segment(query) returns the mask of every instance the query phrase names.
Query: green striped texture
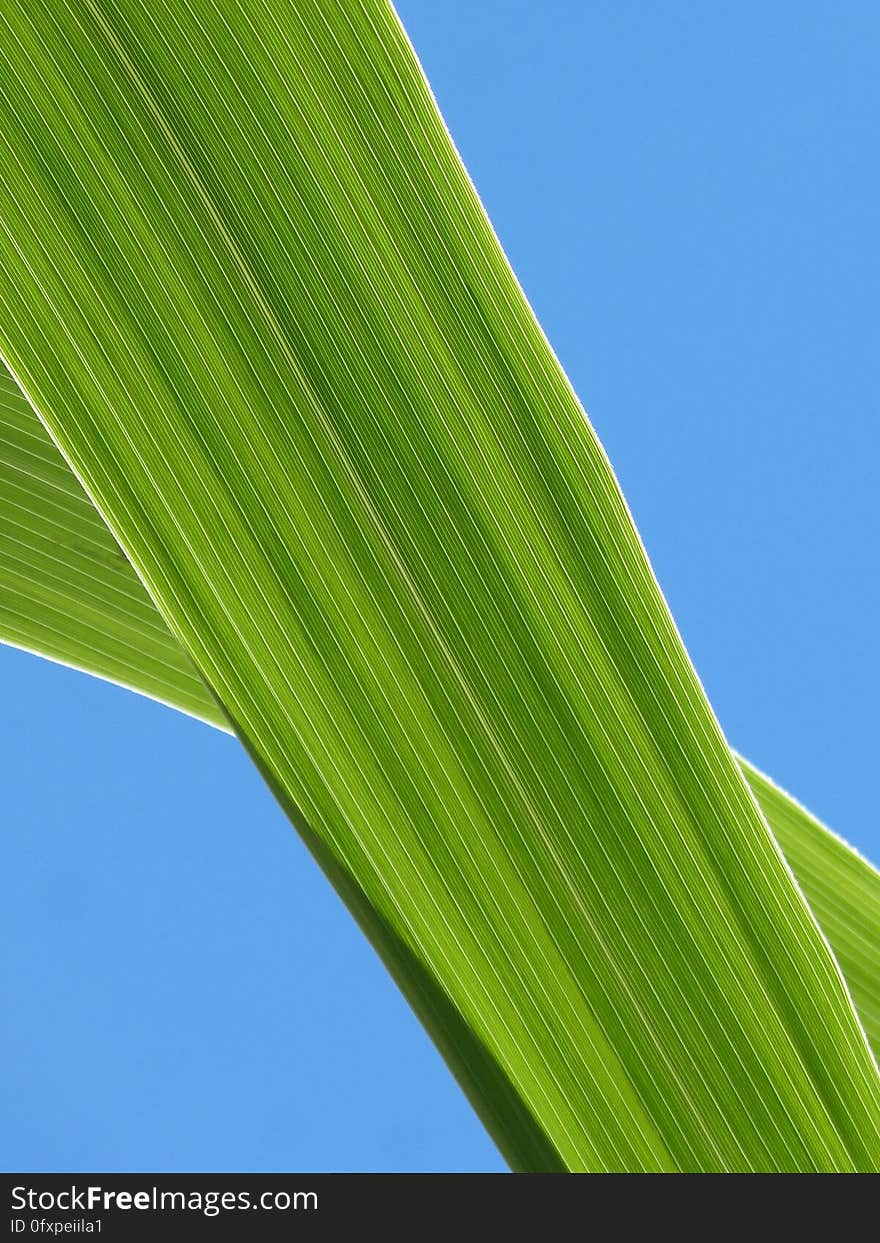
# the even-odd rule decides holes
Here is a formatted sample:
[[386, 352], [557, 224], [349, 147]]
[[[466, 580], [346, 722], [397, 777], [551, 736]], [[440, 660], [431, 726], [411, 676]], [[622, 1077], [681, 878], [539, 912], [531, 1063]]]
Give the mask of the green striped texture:
[[0, 640], [122, 684], [216, 724], [224, 720], [209, 691], [169, 631], [123, 553], [10, 376], [0, 366]]
[[[10, 376], [0, 374], [0, 639], [152, 696], [229, 732], [230, 728], [219, 707], [165, 625], [118, 545]], [[880, 1048], [880, 872], [750, 764], [740, 759], [739, 764], [838, 961], [875, 1054]]]
[[795, 876], [832, 947], [875, 1055], [880, 1052], [880, 872], [753, 766], [741, 760], [743, 770]]
[[880, 1078], [841, 975], [712, 716], [665, 606], [606, 459], [514, 280], [447, 135], [394, 12], [383, 3], [68, 3], [10, 2], [0, 14], [0, 352], [97, 506], [172, 632], [417, 1010], [514, 1167], [532, 1169], [873, 1169], [880, 1160]]

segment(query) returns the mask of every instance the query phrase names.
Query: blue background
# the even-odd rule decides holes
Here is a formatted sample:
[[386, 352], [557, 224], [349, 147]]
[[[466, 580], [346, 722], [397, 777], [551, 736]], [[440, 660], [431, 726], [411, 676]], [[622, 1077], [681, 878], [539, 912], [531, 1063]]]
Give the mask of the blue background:
[[[880, 856], [875, 810], [878, 598], [878, 160], [877, 3], [497, 3], [402, 1], [400, 8], [453, 133], [510, 257], [614, 464], [689, 650], [731, 742], [876, 860]], [[1, 1037], [0, 1167], [30, 1170], [502, 1169], [501, 1162], [434, 1050], [233, 740], [143, 699], [20, 653], [2, 649], [2, 994], [9, 1008]]]

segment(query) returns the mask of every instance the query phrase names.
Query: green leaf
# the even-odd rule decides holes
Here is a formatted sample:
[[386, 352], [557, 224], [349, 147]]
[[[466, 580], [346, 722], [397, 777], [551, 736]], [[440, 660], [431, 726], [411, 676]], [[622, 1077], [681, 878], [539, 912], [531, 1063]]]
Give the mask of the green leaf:
[[95, 674], [172, 705], [215, 724], [226, 723], [216, 702], [160, 616], [119, 546], [8, 373], [0, 365], [0, 640]]
[[835, 962], [724, 741], [671, 621], [609, 467], [493, 236], [392, 10], [383, 3], [142, 4], [9, 2], [0, 15], [1, 348], [13, 375], [92, 497], [172, 631], [429, 1028], [510, 1161], [523, 1169], [871, 1169], [880, 1163], [880, 1078]]
[[[0, 640], [123, 684], [231, 732], [230, 725], [161, 618], [127, 560], [12, 379], [0, 370]], [[880, 873], [750, 764], [740, 758], [740, 766], [839, 963], [875, 1055], [880, 1048]]]
[[834, 952], [875, 1055], [880, 1055], [880, 897], [880, 872], [840, 837], [826, 829], [817, 819], [752, 765], [741, 759], [741, 767], [754, 792], [780, 846]]

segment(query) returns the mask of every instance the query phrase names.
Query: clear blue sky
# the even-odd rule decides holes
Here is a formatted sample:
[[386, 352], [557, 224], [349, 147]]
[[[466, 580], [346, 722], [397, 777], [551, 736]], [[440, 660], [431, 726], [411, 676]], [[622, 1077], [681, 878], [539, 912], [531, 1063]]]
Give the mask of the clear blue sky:
[[[623, 0], [535, 3], [403, 0], [399, 6], [460, 149], [524, 286], [610, 454], [680, 629], [730, 741], [874, 859], [880, 860], [875, 794], [880, 615], [877, 488], [880, 266], [877, 241], [880, 6], [872, 2], [627, 3]], [[502, 1164], [434, 1050], [234, 741], [136, 696], [19, 653], [1, 648], [3, 828], [0, 844], [3, 1023], [0, 1168], [34, 1170], [491, 1170]]]

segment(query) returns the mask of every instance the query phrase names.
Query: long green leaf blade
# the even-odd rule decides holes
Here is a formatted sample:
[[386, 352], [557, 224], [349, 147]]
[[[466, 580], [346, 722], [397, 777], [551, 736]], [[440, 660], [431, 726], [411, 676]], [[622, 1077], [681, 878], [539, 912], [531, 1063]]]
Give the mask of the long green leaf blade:
[[102, 512], [177, 637], [414, 1003], [514, 1164], [531, 1168], [846, 1169], [878, 1165], [879, 1075], [834, 962], [721, 736], [669, 617], [608, 466], [510, 272], [453, 150], [395, 15], [381, 3], [170, 6], [88, 2], [81, 6], [10, 3], [0, 18], [3, 260], [0, 344], [12, 371]]
[[[231, 727], [170, 632], [117, 544], [12, 379], [0, 372], [0, 640], [123, 684], [229, 731]], [[880, 872], [750, 764], [740, 759], [740, 766], [839, 963], [876, 1056], [880, 1042]]]
[[153, 605], [121, 549], [9, 375], [0, 368], [0, 640], [107, 678], [219, 725], [222, 713]]
[[843, 840], [826, 829], [816, 818], [753, 766], [741, 760], [742, 769], [757, 798], [775, 836], [835, 954], [875, 1055], [880, 1055], [880, 909], [880, 872]]

